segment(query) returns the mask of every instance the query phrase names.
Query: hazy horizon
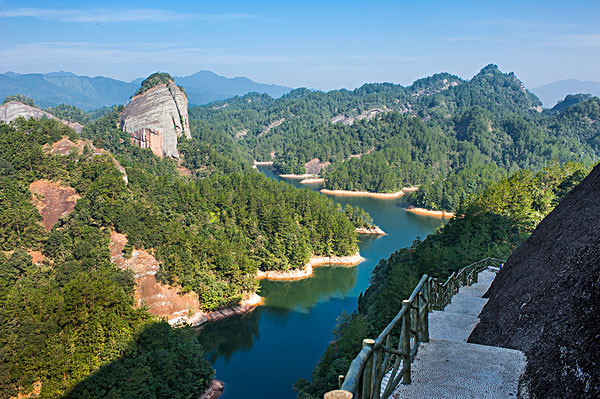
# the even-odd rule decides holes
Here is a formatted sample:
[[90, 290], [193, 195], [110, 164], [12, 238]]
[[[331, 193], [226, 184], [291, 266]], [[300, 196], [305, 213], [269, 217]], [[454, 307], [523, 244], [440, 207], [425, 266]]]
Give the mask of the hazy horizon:
[[365, 83], [386, 82], [408, 85], [417, 79], [440, 72], [448, 72], [468, 80], [487, 64], [494, 63], [504, 72], [514, 72], [530, 89], [564, 79], [600, 82], [600, 5], [592, 2], [507, 2], [482, 4], [472, 1], [461, 1], [450, 4], [433, 1], [426, 4], [401, 4], [384, 0], [373, 5], [349, 1], [323, 4], [311, 1], [298, 6], [265, 0], [251, 5], [237, 1], [224, 4], [211, 3], [200, 6], [193, 2], [182, 1], [164, 8], [160, 2], [129, 2], [126, 9], [119, 3], [110, 1], [84, 7], [73, 1], [56, 1], [50, 9], [45, 2], [0, 1], [0, 31], [4, 39], [0, 47], [0, 70], [21, 73], [48, 73], [62, 70], [88, 76], [104, 76], [128, 82], [160, 70], [175, 76], [186, 76], [206, 69], [225, 77], [246, 77], [257, 82], [323, 90], [358, 87]]

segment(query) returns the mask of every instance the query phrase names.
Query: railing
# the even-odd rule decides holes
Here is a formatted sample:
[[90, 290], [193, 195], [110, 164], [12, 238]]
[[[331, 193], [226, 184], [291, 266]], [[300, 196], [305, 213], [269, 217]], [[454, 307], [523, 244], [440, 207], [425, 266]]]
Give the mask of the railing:
[[435, 278], [424, 275], [408, 299], [403, 301], [401, 310], [375, 340], [363, 339], [363, 348], [352, 362], [346, 376], [339, 376], [340, 390], [331, 391], [325, 394], [325, 399], [387, 399], [400, 383], [411, 384], [411, 365], [418, 350], [420, 343], [429, 341], [429, 332], [428, 313], [434, 310], [443, 310], [462, 286], [470, 285], [478, 281], [478, 273], [492, 266], [497, 266], [505, 261], [499, 259], [488, 257], [465, 267], [454, 273], [442, 284]]

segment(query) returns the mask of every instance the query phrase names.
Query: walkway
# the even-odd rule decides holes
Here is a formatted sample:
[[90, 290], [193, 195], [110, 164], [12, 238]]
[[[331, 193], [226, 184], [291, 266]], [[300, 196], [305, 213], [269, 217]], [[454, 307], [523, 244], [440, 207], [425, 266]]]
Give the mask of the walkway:
[[479, 274], [478, 283], [461, 288], [458, 294], [453, 297], [451, 304], [447, 305], [444, 311], [435, 311], [429, 315], [430, 342], [422, 344], [412, 365], [412, 383], [408, 385], [399, 384], [391, 398], [445, 398], [449, 399], [466, 398], [503, 398], [516, 397], [518, 379], [525, 366], [525, 358], [522, 352], [516, 350], [466, 343], [467, 339], [478, 320], [478, 315], [487, 301], [482, 297], [495, 277], [495, 273], [488, 269]]

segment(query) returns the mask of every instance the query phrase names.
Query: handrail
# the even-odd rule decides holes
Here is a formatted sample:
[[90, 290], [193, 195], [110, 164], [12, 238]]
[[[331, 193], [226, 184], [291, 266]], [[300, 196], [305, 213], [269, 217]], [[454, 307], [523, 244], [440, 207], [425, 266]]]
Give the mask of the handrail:
[[[339, 378], [340, 390], [331, 391], [325, 394], [325, 399], [343, 398], [348, 399], [387, 399], [399, 383], [411, 384], [411, 365], [418, 350], [420, 343], [429, 341], [429, 332], [428, 313], [434, 310], [443, 310], [462, 286], [471, 285], [478, 281], [478, 273], [493, 265], [497, 265], [505, 261], [491, 257], [487, 257], [464, 267], [458, 271], [452, 273], [444, 283], [424, 274], [407, 300], [403, 300], [401, 309], [375, 340], [363, 339], [363, 347], [357, 356], [351, 363], [346, 375]], [[392, 333], [400, 329], [398, 337]]]

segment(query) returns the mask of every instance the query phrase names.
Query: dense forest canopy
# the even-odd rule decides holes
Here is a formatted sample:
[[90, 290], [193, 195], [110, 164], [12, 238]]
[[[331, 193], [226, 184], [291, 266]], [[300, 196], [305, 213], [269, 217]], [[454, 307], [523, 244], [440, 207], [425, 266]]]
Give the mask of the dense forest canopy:
[[550, 112], [541, 112], [540, 101], [526, 89], [513, 73], [504, 74], [494, 65], [488, 65], [468, 81], [446, 73], [438, 74], [417, 81], [407, 87], [391, 84], [368, 84], [352, 91], [338, 90], [326, 93], [297, 89], [278, 99], [272, 99], [266, 95], [252, 94], [190, 109], [191, 119], [209, 129], [227, 134], [258, 161], [272, 161], [280, 173], [305, 174], [305, 164], [315, 158], [332, 164], [322, 171], [326, 188], [378, 192], [394, 192], [405, 186], [419, 186], [420, 190], [408, 199], [414, 205], [433, 209], [454, 210], [472, 193], [480, 192], [486, 185], [522, 168], [540, 169], [550, 161], [578, 160], [587, 164], [598, 159], [600, 152], [600, 118], [598, 114], [598, 99], [585, 96], [568, 97], [562, 106]]
[[[94, 156], [89, 150], [64, 156], [53, 156], [46, 153], [43, 145], [56, 142], [64, 136], [76, 141], [75, 133], [57, 121], [46, 119], [40, 121], [17, 119], [11, 126], [0, 123], [0, 279], [0, 399], [30, 392], [34, 386], [41, 387], [41, 397], [49, 398], [70, 397], [124, 397], [139, 398], [165, 394], [171, 397], [186, 398], [200, 393], [206, 388], [214, 373], [205, 359], [196, 338], [186, 329], [175, 329], [134, 306], [133, 295], [134, 284], [132, 273], [121, 271], [111, 263], [108, 245], [111, 225], [106, 218], [118, 201], [128, 195], [121, 175], [108, 155]], [[48, 232], [40, 225], [41, 216], [33, 204], [29, 184], [37, 180], [52, 180], [73, 186], [83, 198], [74, 211]], [[35, 265], [26, 251], [42, 251], [46, 260]], [[185, 373], [173, 375], [169, 364], [178, 364]]]
[[345, 374], [351, 361], [360, 352], [362, 339], [377, 336], [391, 320], [402, 306], [401, 301], [409, 296], [423, 274], [443, 279], [468, 264], [488, 256], [505, 258], [532, 232], [535, 227], [558, 203], [561, 198], [585, 177], [589, 169], [578, 163], [553, 164], [539, 171], [523, 170], [486, 187], [480, 195], [474, 196], [457, 210], [458, 216], [434, 233], [423, 239], [416, 239], [410, 247], [397, 250], [387, 259], [382, 259], [372, 272], [369, 288], [358, 298], [358, 311], [348, 315], [342, 315], [334, 332], [334, 339], [327, 348], [313, 372], [312, 381], [300, 380], [295, 384], [299, 399], [313, 399], [322, 398], [324, 393], [337, 388], [337, 376]]
[[[31, 390], [32, 384], [40, 380], [43, 397], [103, 397], [107, 391], [115, 397], [190, 397], [206, 387], [213, 374], [196, 340], [186, 329], [175, 329], [134, 306], [132, 273], [119, 270], [110, 260], [109, 239], [112, 230], [126, 235], [129, 242], [125, 252], [133, 247], [149, 250], [162, 265], [157, 276], [162, 282], [180, 287], [180, 292], [196, 291], [202, 310], [211, 310], [238, 303], [244, 293], [257, 290], [256, 270], [286, 270], [303, 267], [312, 255], [348, 255], [357, 251], [355, 227], [370, 220], [362, 211], [337, 208], [327, 196], [272, 181], [253, 169], [241, 154], [226, 156], [218, 150], [231, 144], [202, 134], [181, 144], [190, 176], [180, 176], [177, 160], [156, 158], [149, 150], [132, 146], [126, 134], [117, 128], [121, 109], [117, 107], [87, 126], [82, 135], [95, 141], [84, 143], [71, 129], [52, 119], [26, 120], [19, 118], [10, 125], [0, 124], [0, 256], [0, 324], [2, 347], [0, 352], [2, 397], [7, 397]], [[51, 181], [74, 188], [79, 197], [75, 209], [46, 232], [28, 186], [35, 181]], [[65, 155], [53, 155], [49, 148], [63, 137], [84, 146]], [[45, 260], [35, 265], [26, 251], [39, 251]], [[176, 364], [184, 373], [169, 375], [169, 364]], [[127, 181], [117, 166], [111, 151], [127, 173]], [[111, 152], [101, 152], [93, 144]]]

